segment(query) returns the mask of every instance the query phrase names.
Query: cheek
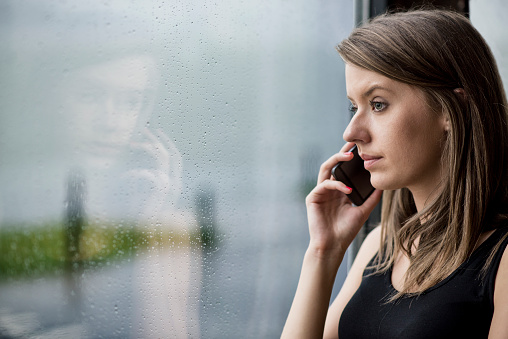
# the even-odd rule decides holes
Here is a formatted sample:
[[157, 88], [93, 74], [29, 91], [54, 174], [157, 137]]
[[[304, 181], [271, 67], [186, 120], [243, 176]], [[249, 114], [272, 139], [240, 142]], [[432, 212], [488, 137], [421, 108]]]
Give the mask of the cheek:
[[400, 146], [406, 148], [405, 157], [404, 159], [400, 159], [402, 164], [411, 168], [422, 175], [426, 175], [426, 172], [433, 172], [438, 167], [441, 160], [442, 149], [443, 141], [444, 143], [443, 133], [438, 126], [428, 121], [422, 121], [421, 123], [416, 120], [408, 124], [407, 133], [405, 133], [403, 138], [405, 141], [406, 145]]
[[400, 160], [409, 156], [413, 153], [412, 148], [416, 147], [422, 143], [423, 136], [421, 135], [421, 131], [418, 125], [414, 121], [406, 119], [400, 119], [397, 121], [390, 121], [381, 128], [379, 129], [381, 138], [379, 139], [384, 140], [384, 145], [385, 151], [389, 152], [397, 158], [401, 158]]
[[440, 159], [443, 140], [443, 133], [434, 121], [427, 119], [422, 119], [418, 117], [425, 117], [424, 112], [418, 115], [416, 114], [406, 119], [400, 119], [391, 123], [392, 128], [385, 128], [385, 139], [387, 142], [385, 146], [392, 156], [393, 165], [409, 168], [425, 166], [434, 163]]

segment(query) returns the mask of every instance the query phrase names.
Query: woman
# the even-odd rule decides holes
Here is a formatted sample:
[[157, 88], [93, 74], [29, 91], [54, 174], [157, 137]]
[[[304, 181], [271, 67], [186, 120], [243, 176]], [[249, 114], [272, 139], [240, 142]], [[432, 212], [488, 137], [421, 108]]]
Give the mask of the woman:
[[[496, 65], [488, 46], [466, 18], [456, 13], [438, 10], [420, 10], [380, 16], [354, 31], [337, 48], [346, 65], [346, 88], [354, 115], [344, 134], [346, 145], [320, 167], [317, 185], [306, 199], [310, 236], [310, 242], [304, 258], [299, 284], [282, 336], [288, 338], [426, 338], [508, 338], [508, 227], [506, 171], [508, 167], [508, 139], [507, 102]], [[357, 145], [365, 167], [371, 174], [371, 183], [377, 189], [363, 205], [354, 207], [347, 198], [352, 189], [331, 177], [331, 169], [339, 161], [350, 161], [353, 155], [347, 151], [353, 144]], [[339, 294], [328, 309], [329, 301], [335, 276], [346, 250], [383, 194], [381, 225], [370, 233], [363, 243]]]

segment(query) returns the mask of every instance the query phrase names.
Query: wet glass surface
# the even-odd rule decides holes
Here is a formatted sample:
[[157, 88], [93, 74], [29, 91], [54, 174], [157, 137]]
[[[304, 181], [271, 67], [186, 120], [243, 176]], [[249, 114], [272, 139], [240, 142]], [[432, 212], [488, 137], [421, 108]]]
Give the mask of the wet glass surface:
[[342, 61], [333, 48], [353, 27], [353, 8], [349, 1], [265, 1], [256, 3], [232, 1], [190, 3], [185, 1], [130, 2], [126, 1], [3, 1], [0, 5], [0, 285], [0, 338], [278, 338], [294, 295], [302, 258], [308, 241], [304, 197], [314, 184], [320, 163], [342, 147], [342, 132], [348, 120]]

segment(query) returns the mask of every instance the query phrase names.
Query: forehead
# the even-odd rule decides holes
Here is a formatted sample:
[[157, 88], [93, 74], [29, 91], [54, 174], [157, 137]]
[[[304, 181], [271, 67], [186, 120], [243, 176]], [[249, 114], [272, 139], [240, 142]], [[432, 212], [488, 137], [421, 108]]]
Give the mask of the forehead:
[[155, 64], [153, 60], [147, 57], [141, 56], [131, 56], [99, 63], [85, 68], [78, 71], [77, 75], [82, 81], [98, 88], [100, 87], [142, 91], [147, 88], [153, 79]]
[[350, 64], [346, 64], [345, 70], [346, 86], [347, 94], [350, 99], [356, 99], [364, 96], [368, 96], [374, 92], [387, 92], [395, 95], [401, 91], [411, 90], [410, 85], [391, 79], [379, 73], [375, 72]]

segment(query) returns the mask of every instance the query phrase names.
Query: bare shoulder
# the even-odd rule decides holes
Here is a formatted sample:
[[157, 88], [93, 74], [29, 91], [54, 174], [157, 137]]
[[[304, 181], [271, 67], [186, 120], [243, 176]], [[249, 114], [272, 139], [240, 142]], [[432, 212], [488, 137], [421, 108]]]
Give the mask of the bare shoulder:
[[360, 285], [362, 280], [364, 270], [371, 259], [372, 259], [379, 249], [381, 237], [381, 227], [378, 226], [368, 234], [363, 242], [343, 285], [338, 295], [328, 310], [325, 326], [325, 338], [337, 338], [338, 334], [337, 330], [340, 318], [343, 310]]
[[495, 338], [508, 338], [508, 324], [505, 319], [508, 319], [508, 246], [504, 250], [497, 273], [495, 282], [494, 299], [494, 313], [491, 325], [489, 336], [490, 339]]
[[380, 247], [381, 233], [381, 228], [382, 227], [378, 226], [367, 235], [362, 244], [359, 250], [349, 271], [345, 282], [343, 288], [350, 288], [355, 290], [350, 294], [352, 295], [360, 285], [363, 275], [364, 270], [370, 261], [378, 251]]
[[355, 262], [358, 261], [358, 266], [360, 266], [362, 273], [367, 264], [378, 251], [380, 246], [381, 236], [381, 228], [382, 227], [378, 226], [369, 233], [363, 242], [358, 253], [356, 259], [355, 257]]

